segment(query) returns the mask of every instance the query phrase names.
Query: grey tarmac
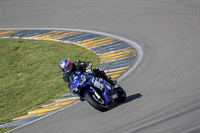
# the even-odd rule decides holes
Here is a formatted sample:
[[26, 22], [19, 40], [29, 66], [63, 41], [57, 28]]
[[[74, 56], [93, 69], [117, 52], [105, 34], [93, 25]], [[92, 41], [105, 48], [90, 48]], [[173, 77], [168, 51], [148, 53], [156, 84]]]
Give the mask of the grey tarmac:
[[[136, 69], [119, 81], [120, 85], [124, 88], [127, 93], [128, 99], [125, 103], [119, 105], [115, 104], [109, 111], [102, 113], [95, 110], [86, 102], [79, 102], [70, 107], [42, 119], [12, 131], [14, 133], [61, 133], [65, 132], [75, 133], [79, 132], [86, 133], [111, 133], [128, 133], [132, 132], [137, 133], [196, 133], [200, 132], [200, 102], [199, 98], [200, 90], [200, 13], [200, 0], [103, 0], [56, 0], [0, 0], [0, 28], [63, 28], [82, 29], [103, 32], [122, 37], [133, 41], [140, 45], [144, 53], [142, 61]], [[136, 99], [136, 94], [140, 94], [143, 96]]]

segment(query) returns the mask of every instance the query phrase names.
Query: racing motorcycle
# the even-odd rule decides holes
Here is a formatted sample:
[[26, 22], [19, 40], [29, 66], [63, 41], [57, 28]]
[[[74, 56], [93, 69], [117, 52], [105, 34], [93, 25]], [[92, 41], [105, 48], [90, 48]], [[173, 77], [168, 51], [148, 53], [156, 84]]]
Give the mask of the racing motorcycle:
[[117, 103], [124, 102], [126, 99], [126, 94], [124, 90], [117, 84], [116, 85], [118, 86], [114, 88], [112, 85], [105, 80], [101, 78], [93, 76], [93, 74], [92, 73], [82, 74], [81, 71], [73, 71], [69, 78], [70, 80], [70, 91], [73, 93], [78, 95], [82, 101], [86, 100], [91, 106], [98, 110], [103, 112], [108, 110], [109, 104], [113, 103], [114, 102], [119, 102]]

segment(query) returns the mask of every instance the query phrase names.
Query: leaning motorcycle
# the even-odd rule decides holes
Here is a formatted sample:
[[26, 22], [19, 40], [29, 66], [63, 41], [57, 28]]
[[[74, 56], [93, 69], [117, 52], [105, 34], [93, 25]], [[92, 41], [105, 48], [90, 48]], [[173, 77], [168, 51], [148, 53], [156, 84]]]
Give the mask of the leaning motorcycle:
[[82, 101], [86, 100], [91, 106], [98, 110], [103, 112], [108, 110], [109, 104], [113, 103], [114, 102], [119, 102], [117, 103], [124, 102], [126, 99], [126, 94], [124, 90], [117, 84], [118, 86], [114, 88], [112, 85], [105, 80], [101, 78], [93, 76], [93, 74], [92, 73], [82, 74], [81, 71], [73, 71], [69, 78], [70, 80], [70, 91], [78, 95]]

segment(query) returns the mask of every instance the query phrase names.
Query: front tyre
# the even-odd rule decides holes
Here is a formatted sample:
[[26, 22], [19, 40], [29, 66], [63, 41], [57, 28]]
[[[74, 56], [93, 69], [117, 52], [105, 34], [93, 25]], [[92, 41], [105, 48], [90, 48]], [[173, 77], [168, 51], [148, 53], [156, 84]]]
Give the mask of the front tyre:
[[85, 96], [85, 98], [90, 105], [96, 109], [103, 112], [108, 110], [108, 106], [104, 99], [102, 97], [98, 98], [94, 93], [87, 93]]

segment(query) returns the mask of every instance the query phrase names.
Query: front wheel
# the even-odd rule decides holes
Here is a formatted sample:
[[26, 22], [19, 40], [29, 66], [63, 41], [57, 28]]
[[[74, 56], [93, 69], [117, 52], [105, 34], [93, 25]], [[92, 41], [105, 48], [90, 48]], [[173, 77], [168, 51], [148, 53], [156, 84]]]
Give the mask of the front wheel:
[[126, 93], [123, 89], [123, 88], [119, 86], [120, 87], [116, 88], [116, 93], [118, 94], [118, 98], [114, 100], [119, 103], [120, 103], [125, 101], [126, 99]]
[[90, 105], [96, 109], [103, 112], [108, 110], [108, 106], [104, 99], [101, 97], [100, 98], [98, 97], [93, 93], [87, 93], [85, 96], [85, 98]]

